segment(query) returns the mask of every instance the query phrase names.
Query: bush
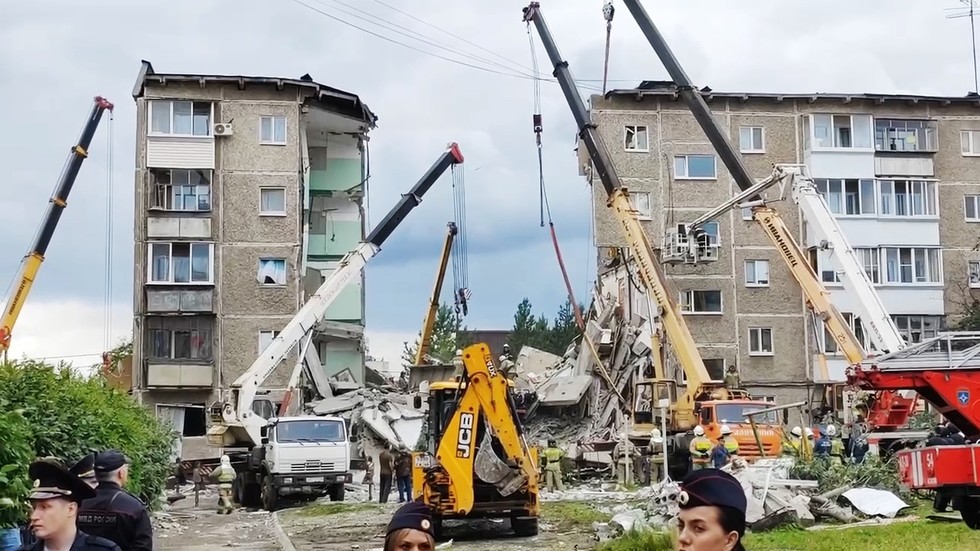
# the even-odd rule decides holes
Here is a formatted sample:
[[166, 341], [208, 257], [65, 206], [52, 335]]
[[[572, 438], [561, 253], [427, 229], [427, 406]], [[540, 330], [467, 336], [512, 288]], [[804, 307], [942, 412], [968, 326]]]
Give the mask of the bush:
[[891, 491], [903, 496], [908, 496], [908, 489], [901, 485], [898, 475], [897, 465], [894, 460], [883, 461], [876, 456], [869, 453], [861, 464], [834, 464], [830, 462], [817, 459], [809, 462], [799, 462], [793, 467], [791, 476], [801, 479], [819, 481], [819, 492], [826, 492], [847, 485], [854, 487], [868, 487]]
[[111, 388], [98, 375], [89, 377], [73, 373], [69, 365], [52, 366], [41, 362], [23, 360], [0, 365], [0, 403], [8, 402], [11, 408], [21, 408], [29, 426], [30, 455], [37, 457], [53, 456], [63, 458], [70, 464], [91, 450], [118, 449], [131, 458], [130, 477], [127, 489], [148, 503], [154, 503], [164, 488], [165, 480], [171, 470], [171, 452], [175, 437], [172, 431], [127, 395]]
[[0, 399], [0, 529], [15, 528], [26, 516], [26, 496], [30, 487], [28, 473], [28, 465], [34, 456], [31, 446], [31, 426], [20, 410], [13, 409], [10, 403]]

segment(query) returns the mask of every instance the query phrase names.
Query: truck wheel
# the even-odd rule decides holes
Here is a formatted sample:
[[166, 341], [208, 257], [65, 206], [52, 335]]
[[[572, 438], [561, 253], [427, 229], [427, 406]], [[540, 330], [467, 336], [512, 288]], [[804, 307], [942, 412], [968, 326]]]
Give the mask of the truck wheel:
[[960, 513], [965, 524], [971, 529], [976, 530], [980, 530], [980, 499], [976, 498], [963, 498]]
[[511, 520], [512, 529], [517, 537], [532, 537], [538, 535], [538, 517], [522, 516], [520, 517], [512, 517]]
[[243, 481], [241, 492], [242, 493], [240, 503], [243, 507], [250, 508], [258, 508], [262, 506], [261, 497], [261, 489], [258, 483]]
[[279, 505], [279, 499], [271, 475], [263, 478], [261, 493], [262, 507], [270, 512], [275, 512]]
[[331, 486], [329, 490], [329, 497], [331, 501], [339, 502], [344, 501], [345, 495], [345, 484], [336, 484], [338, 485]]

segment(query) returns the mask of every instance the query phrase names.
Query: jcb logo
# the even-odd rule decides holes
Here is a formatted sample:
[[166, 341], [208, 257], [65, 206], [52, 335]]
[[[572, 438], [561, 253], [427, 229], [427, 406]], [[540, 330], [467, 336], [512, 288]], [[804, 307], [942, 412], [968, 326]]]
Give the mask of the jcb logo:
[[460, 417], [460, 423], [457, 438], [457, 448], [456, 452], [457, 458], [465, 459], [470, 457], [470, 450], [473, 440], [474, 415], [471, 413], [462, 413]]

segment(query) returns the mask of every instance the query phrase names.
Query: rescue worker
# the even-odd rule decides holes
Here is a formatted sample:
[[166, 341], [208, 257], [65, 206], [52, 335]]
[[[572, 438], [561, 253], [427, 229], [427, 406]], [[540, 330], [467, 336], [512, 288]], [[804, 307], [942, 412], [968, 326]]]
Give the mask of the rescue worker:
[[827, 426], [826, 432], [827, 436], [830, 441], [830, 449], [829, 453], [832, 464], [843, 464], [844, 460], [844, 448], [842, 440], [838, 433], [835, 425], [832, 424]]
[[617, 479], [618, 484], [622, 486], [633, 484], [634, 475], [631, 471], [631, 464], [636, 453], [636, 449], [625, 433], [620, 433], [618, 442], [613, 449], [613, 456]]
[[656, 483], [661, 482], [664, 478], [664, 452], [665, 442], [660, 429], [656, 428], [651, 430], [650, 446], [651, 458], [650, 464], [651, 474], [651, 482]]
[[817, 438], [814, 444], [814, 457], [824, 461], [829, 461], [832, 444], [828, 433], [829, 427], [834, 425], [829, 425], [821, 432], [821, 436]]
[[728, 390], [735, 390], [740, 389], [740, 378], [736, 366], [730, 365], [728, 368], [724, 377], [724, 381], [725, 385]]
[[386, 442], [384, 450], [379, 454], [379, 470], [380, 474], [379, 495], [379, 503], [387, 503], [388, 498], [391, 491], [394, 471], [394, 456], [391, 451], [391, 444]]
[[808, 460], [813, 458], [813, 455], [815, 447], [815, 435], [813, 431], [809, 426], [804, 429], [804, 438], [801, 442], [801, 455]]
[[691, 473], [682, 481], [677, 500], [680, 509], [678, 519], [677, 549], [688, 551], [745, 551], [742, 541], [746, 527], [745, 517], [747, 505], [747, 500], [741, 485], [731, 474], [715, 469], [704, 469]]
[[80, 504], [84, 499], [91, 498], [96, 495], [96, 490], [87, 484], [75, 474], [52, 462], [40, 459], [29, 466], [29, 475], [33, 482], [33, 489], [29, 497], [31, 504], [30, 524], [37, 541], [31, 544], [25, 544], [20, 547], [20, 551], [121, 551], [120, 546], [110, 540], [83, 532], [76, 525]]
[[465, 371], [465, 366], [463, 358], [463, 353], [462, 349], [457, 349], [454, 357], [452, 361], [454, 368], [454, 379], [462, 378]]
[[719, 469], [725, 466], [730, 460], [730, 455], [725, 446], [723, 439], [719, 439], [712, 448], [710, 454], [712, 466], [716, 469]]
[[145, 504], [139, 499], [123, 489], [129, 477], [129, 459], [118, 450], [107, 450], [96, 454], [95, 471], [99, 484], [96, 490], [97, 495], [82, 502], [77, 521], [79, 529], [91, 535], [109, 539], [127, 551], [153, 551], [152, 527]]
[[705, 432], [702, 426], [698, 425], [694, 429], [695, 438], [691, 442], [689, 448], [692, 461], [692, 466], [693, 470], [697, 470], [707, 468], [710, 464], [711, 458], [710, 456], [713, 445], [710, 439], [705, 436]]
[[233, 512], [234, 506], [232, 499], [232, 493], [233, 483], [237, 475], [236, 471], [231, 464], [229, 456], [223, 454], [220, 460], [220, 466], [212, 472], [210, 476], [218, 481], [219, 485], [219, 491], [218, 514], [229, 514]]
[[92, 452], [84, 456], [69, 469], [69, 472], [81, 479], [92, 488], [95, 489], [98, 485], [94, 470], [96, 453]]
[[435, 543], [433, 521], [429, 507], [424, 503], [417, 501], [411, 501], [399, 508], [392, 517], [387, 527], [383, 551], [434, 551]]
[[785, 445], [782, 448], [782, 454], [785, 456], [790, 456], [799, 457], [800, 455], [801, 442], [803, 435], [802, 429], [798, 426], [795, 426], [791, 431], [791, 436], [788, 442], [784, 442]]
[[558, 491], [564, 491], [564, 486], [562, 478], [561, 463], [562, 458], [565, 456], [565, 452], [557, 446], [557, 442], [553, 439], [548, 439], [548, 446], [542, 453], [545, 463], [544, 469], [546, 486], [549, 492], [553, 492], [557, 488]]
[[866, 454], [869, 449], [869, 445], [867, 439], [867, 429], [864, 415], [858, 413], [856, 420], [852, 423], [848, 445], [848, 454], [854, 464], [862, 464]]
[[499, 359], [500, 365], [500, 369], [507, 379], [513, 379], [516, 375], [516, 366], [508, 344], [503, 344], [503, 351]]
[[720, 429], [721, 437], [728, 454], [733, 457], [739, 455], [739, 444], [736, 438], [732, 434], [731, 428], [727, 425], [722, 425]]
[[397, 489], [399, 496], [399, 503], [403, 503], [411, 500], [411, 495], [412, 485], [411, 481], [412, 471], [412, 459], [410, 454], [407, 449], [401, 449], [396, 460], [395, 470], [395, 474]]

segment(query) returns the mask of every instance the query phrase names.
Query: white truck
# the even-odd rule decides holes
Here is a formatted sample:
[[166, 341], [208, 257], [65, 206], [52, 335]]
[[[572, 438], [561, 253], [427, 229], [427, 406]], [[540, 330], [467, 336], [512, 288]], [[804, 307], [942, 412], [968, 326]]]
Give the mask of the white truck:
[[246, 450], [228, 453], [239, 474], [235, 484], [235, 497], [244, 507], [259, 506], [274, 512], [284, 500], [309, 500], [326, 495], [336, 502], [344, 499], [345, 484], [351, 481], [351, 455], [347, 425], [340, 417], [312, 416], [282, 417], [283, 407], [278, 415], [274, 405], [269, 399], [257, 399], [259, 388], [297, 345], [301, 348], [298, 361], [290, 381], [290, 397], [304, 363], [309, 371], [320, 369], [318, 357], [311, 343], [313, 331], [323, 320], [329, 306], [346, 286], [380, 250], [381, 245], [447, 169], [464, 161], [457, 144], [452, 143], [447, 150], [360, 244], [342, 259], [338, 268], [326, 280], [246, 371], [231, 384], [224, 399], [210, 407], [211, 425], [208, 430], [209, 443], [217, 447]]

